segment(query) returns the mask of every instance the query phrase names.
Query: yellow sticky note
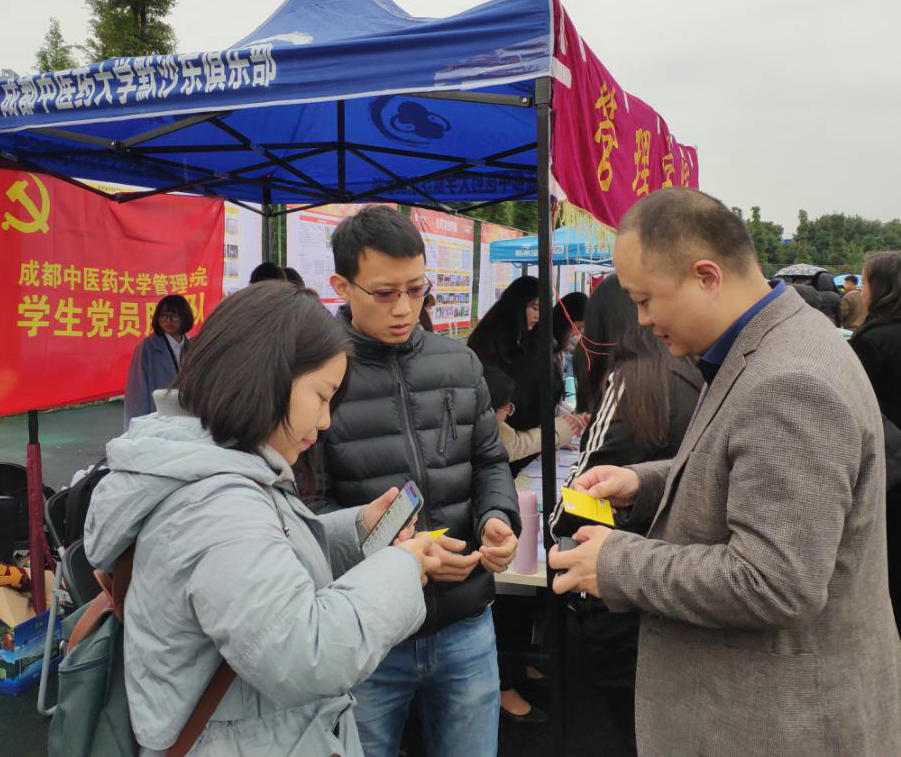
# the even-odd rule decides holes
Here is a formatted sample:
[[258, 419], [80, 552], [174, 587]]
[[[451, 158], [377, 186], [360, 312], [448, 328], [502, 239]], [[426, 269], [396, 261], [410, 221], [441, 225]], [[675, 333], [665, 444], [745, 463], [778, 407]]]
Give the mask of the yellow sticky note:
[[612, 508], [608, 499], [597, 499], [584, 492], [562, 487], [562, 500], [564, 511], [573, 515], [609, 526], [614, 526], [614, 518]]
[[446, 533], [450, 528], [443, 528], [427, 532], [431, 538], [431, 539], [436, 540], [442, 535]]

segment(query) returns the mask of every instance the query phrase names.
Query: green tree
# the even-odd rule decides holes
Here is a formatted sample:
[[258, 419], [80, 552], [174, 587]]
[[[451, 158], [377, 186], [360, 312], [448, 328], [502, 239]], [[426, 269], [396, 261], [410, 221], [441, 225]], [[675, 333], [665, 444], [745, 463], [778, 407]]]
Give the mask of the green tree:
[[799, 263], [813, 263], [811, 255], [812, 249], [813, 249], [809, 243], [805, 242], [798, 242], [796, 248], [796, 252], [794, 262]]
[[72, 46], [66, 45], [60, 27], [59, 19], [51, 17], [49, 23], [49, 28], [42, 45], [36, 53], [36, 67], [39, 72], [57, 71], [74, 67], [77, 63], [71, 51]]
[[86, 49], [92, 60], [97, 61], [115, 57], [130, 57], [157, 54], [170, 54], [175, 52], [176, 42], [174, 31], [164, 20], [175, 4], [176, 0], [84, 0], [92, 14], [89, 24], [91, 35], [86, 44]]
[[751, 217], [745, 222], [762, 268], [766, 275], [771, 275], [775, 270], [776, 265], [782, 262], [782, 258], [784, 254], [782, 239], [783, 227], [772, 222], [762, 220], [759, 206], [753, 206], [751, 210]]

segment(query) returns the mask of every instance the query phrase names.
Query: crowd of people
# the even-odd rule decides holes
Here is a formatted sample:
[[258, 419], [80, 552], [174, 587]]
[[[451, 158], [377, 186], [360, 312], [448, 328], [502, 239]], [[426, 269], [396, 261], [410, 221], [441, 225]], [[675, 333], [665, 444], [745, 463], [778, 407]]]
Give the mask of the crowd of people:
[[[514, 477], [540, 450], [540, 407], [555, 406], [555, 442], [579, 448], [566, 485], [612, 501], [617, 527], [587, 525], [554, 502], [545, 506], [551, 539], [574, 538], [574, 549], [548, 551], [549, 587], [567, 596], [568, 632], [582, 640], [584, 670], [629, 750], [648, 757], [817, 755], [884, 757], [901, 753], [901, 394], [901, 251], [868, 254], [861, 282], [849, 274], [842, 298], [828, 274], [786, 284], [764, 279], [743, 222], [718, 200], [691, 189], [654, 192], [625, 214], [614, 249], [615, 271], [590, 293], [563, 296], [551, 314], [554, 377], [549, 397], [537, 381], [547, 355], [538, 339], [538, 279], [524, 275], [509, 286], [464, 342], [434, 333], [427, 309], [433, 302], [422, 237], [407, 217], [385, 207], [369, 207], [341, 222], [333, 234], [333, 290], [345, 304], [333, 317], [297, 274], [264, 262], [247, 288], [223, 300], [193, 337], [191, 307], [178, 295], [161, 300], [129, 371], [126, 433], [106, 446], [110, 472], [95, 489], [84, 535], [89, 560], [104, 572], [134, 545], [134, 568], [125, 611], [125, 674], [132, 725], [143, 755], [162, 755], [174, 742], [223, 659], [237, 676], [190, 752], [195, 756], [332, 755], [396, 757], [413, 712], [430, 757], [496, 755], [499, 717], [527, 726], [547, 719], [516, 687], [541, 672], [498, 664], [498, 645], [515, 636], [495, 592], [494, 575], [509, 568], [522, 526]], [[408, 479], [419, 484], [425, 507], [392, 544], [364, 559], [360, 547]], [[564, 402], [568, 376], [576, 381], [575, 407]]]

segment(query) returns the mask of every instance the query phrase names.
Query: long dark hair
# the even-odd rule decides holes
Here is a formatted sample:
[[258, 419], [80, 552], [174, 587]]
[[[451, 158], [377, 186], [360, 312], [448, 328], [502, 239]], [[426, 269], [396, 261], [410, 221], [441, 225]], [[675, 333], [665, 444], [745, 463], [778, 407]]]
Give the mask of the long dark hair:
[[467, 341], [468, 346], [477, 354], [484, 365], [493, 365], [508, 366], [520, 351], [520, 346], [527, 333], [525, 312], [527, 304], [539, 296], [538, 278], [530, 276], [522, 276], [511, 283], [479, 322]]
[[[172, 388], [179, 390], [179, 404], [198, 418], [217, 444], [253, 453], [287, 418], [293, 381], [299, 376], [312, 371], [339, 354], [350, 355], [351, 347], [345, 331], [310, 291], [285, 281], [262, 281], [229, 296], [212, 312], [195, 338]], [[346, 392], [347, 373], [332, 400], [334, 408]]]
[[[620, 387], [625, 387], [619, 409], [622, 418], [639, 444], [665, 448], [669, 434], [670, 393], [669, 374], [671, 355], [650, 331], [639, 326], [636, 306], [622, 289], [615, 273], [605, 277], [592, 294], [585, 311], [584, 346], [577, 348], [577, 377], [582, 396], [581, 404], [592, 414], [600, 404], [605, 391], [619, 391]], [[608, 388], [608, 378], [615, 372], [614, 384]], [[586, 359], [583, 349], [590, 351]]]
[[896, 250], [869, 253], [865, 259], [864, 272], [869, 306], [865, 324], [901, 317], [901, 251]]
[[555, 305], [552, 312], [552, 322], [553, 336], [555, 343], [555, 350], [559, 352], [565, 350], [572, 333], [574, 322], [584, 321], [585, 313], [588, 297], [582, 292], [577, 291], [569, 293], [560, 299]]

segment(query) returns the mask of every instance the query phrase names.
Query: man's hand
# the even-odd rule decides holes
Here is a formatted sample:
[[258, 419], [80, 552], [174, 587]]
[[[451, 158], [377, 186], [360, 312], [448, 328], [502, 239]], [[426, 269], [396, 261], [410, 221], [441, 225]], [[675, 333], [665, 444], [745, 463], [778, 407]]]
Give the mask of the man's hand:
[[583, 526], [573, 535], [573, 539], [581, 544], [578, 547], [561, 553], [556, 545], [548, 552], [548, 566], [555, 570], [567, 572], [556, 575], [553, 581], [553, 589], [558, 595], [574, 591], [590, 593], [594, 597], [600, 597], [597, 576], [597, 565], [598, 553], [611, 530], [605, 526]]
[[483, 567], [490, 572], [497, 573], [503, 572], [515, 556], [517, 544], [517, 539], [509, 525], [499, 518], [488, 518], [482, 530], [481, 539], [482, 545], [479, 550]]
[[575, 479], [572, 483], [572, 488], [581, 491], [585, 491], [593, 497], [609, 499], [612, 505], [616, 507], [624, 507], [632, 504], [639, 488], [639, 481], [637, 475], [633, 470], [616, 466], [606, 465], [601, 465], [592, 468]]
[[363, 523], [367, 531], [371, 532], [382, 516], [388, 509], [399, 493], [398, 487], [393, 487], [363, 508]]
[[467, 555], [457, 554], [467, 547], [465, 541], [443, 535], [434, 540], [431, 554], [439, 559], [439, 564], [428, 571], [429, 577], [433, 580], [443, 582], [462, 582], [468, 577], [479, 561], [479, 552], [475, 551]]
[[409, 552], [419, 561], [421, 585], [425, 586], [427, 582], [429, 573], [440, 565], [439, 559], [435, 554], [437, 549], [430, 536], [425, 533], [421, 533], [412, 538], [407, 539], [402, 542], [396, 541], [395, 545]]

